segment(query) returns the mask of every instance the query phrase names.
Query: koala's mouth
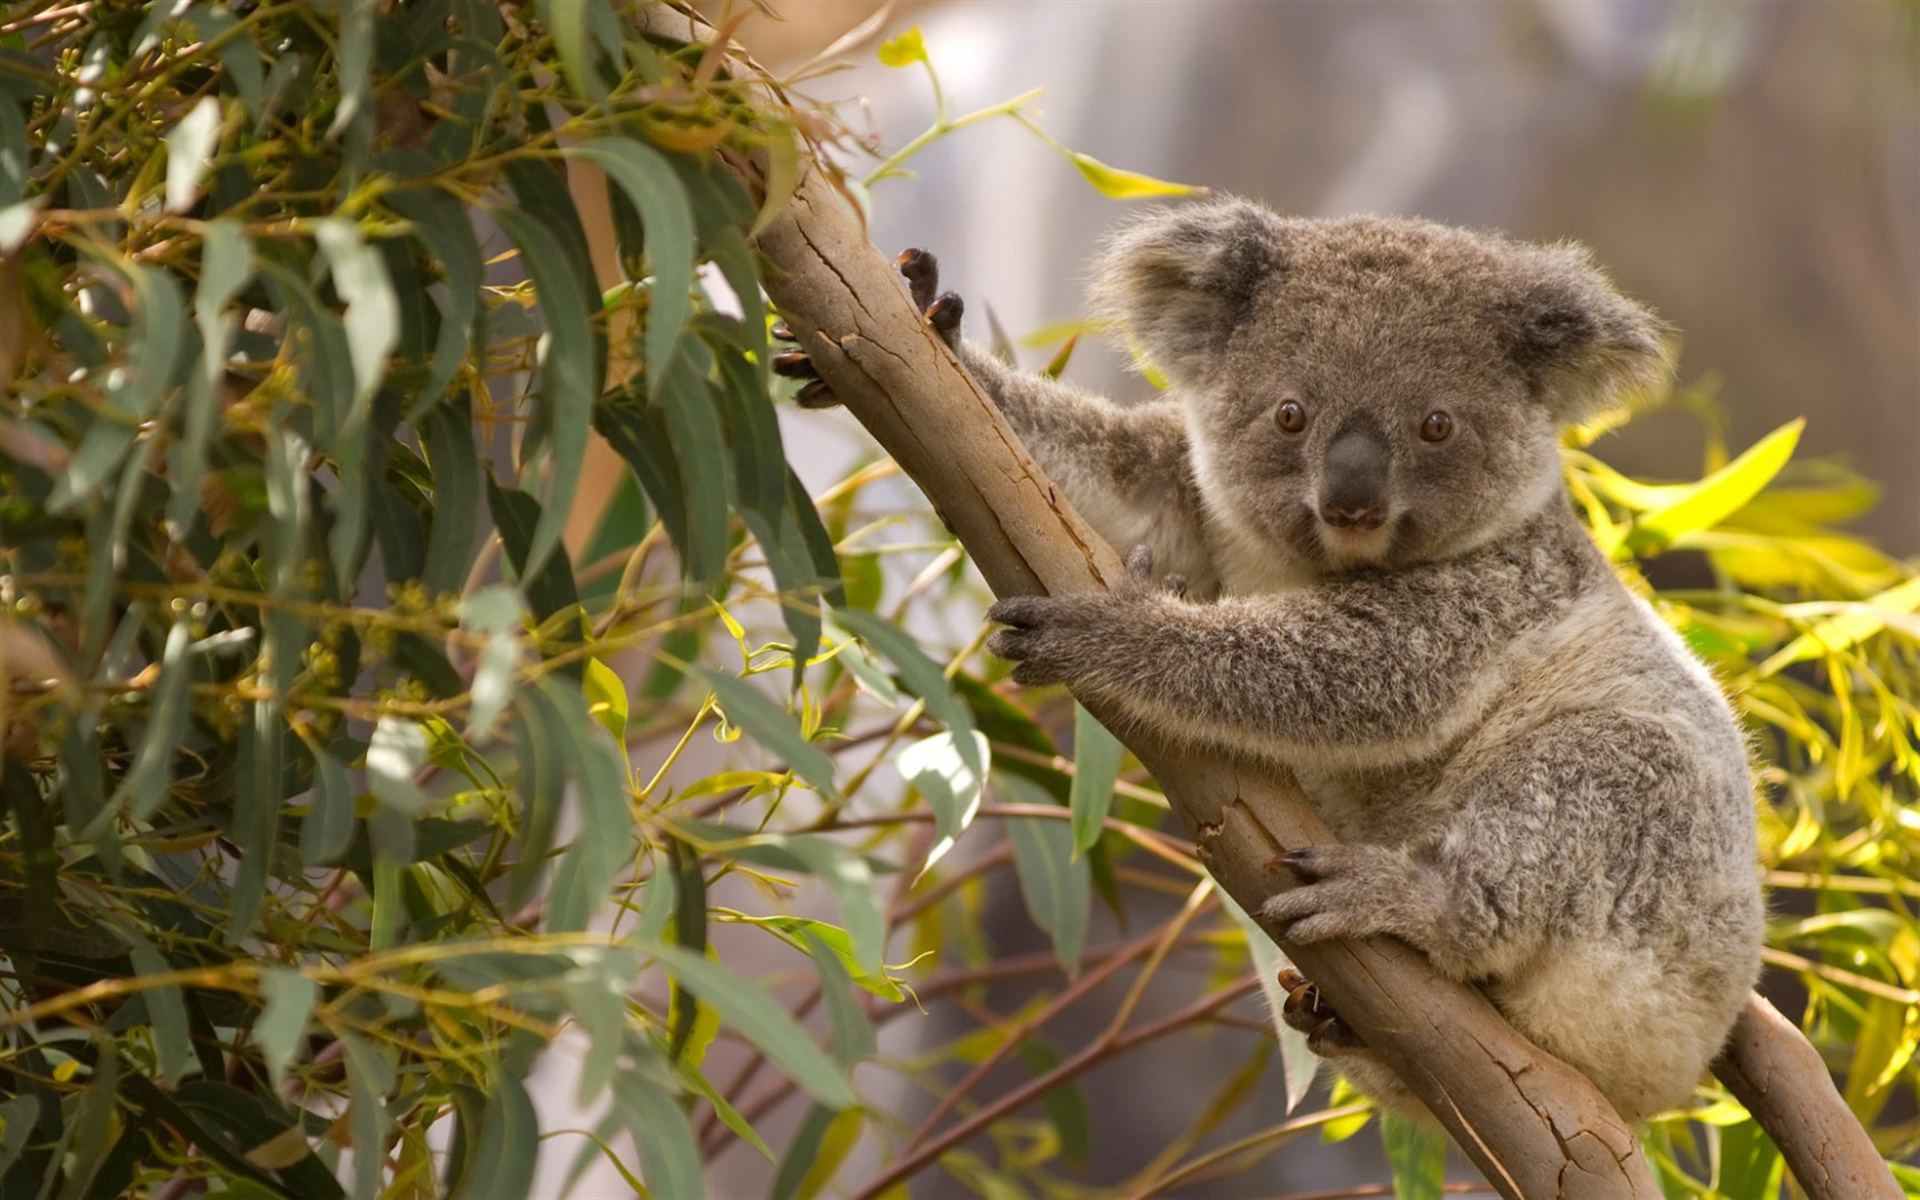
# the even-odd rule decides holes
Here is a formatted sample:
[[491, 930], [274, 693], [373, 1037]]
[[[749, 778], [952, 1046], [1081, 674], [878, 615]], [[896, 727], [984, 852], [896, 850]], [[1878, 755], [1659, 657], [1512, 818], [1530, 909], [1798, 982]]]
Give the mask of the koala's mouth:
[[1394, 542], [1397, 522], [1383, 515], [1370, 515], [1367, 519], [1342, 523], [1322, 519], [1315, 522], [1319, 545], [1325, 554], [1337, 564], [1373, 562], [1384, 558]]

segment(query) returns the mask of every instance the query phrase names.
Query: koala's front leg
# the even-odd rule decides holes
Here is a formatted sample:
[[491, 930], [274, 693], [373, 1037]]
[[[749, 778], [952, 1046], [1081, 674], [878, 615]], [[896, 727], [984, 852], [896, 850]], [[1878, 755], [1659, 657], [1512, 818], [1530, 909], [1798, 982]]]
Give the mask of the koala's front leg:
[[1107, 692], [1131, 676], [1135, 659], [1122, 648], [1149, 639], [1165, 616], [1165, 605], [1183, 598], [1186, 586], [1183, 576], [1169, 575], [1157, 583], [1151, 578], [1153, 555], [1146, 546], [1136, 546], [1126, 558], [1127, 575], [1113, 590], [1054, 597], [1015, 597], [999, 601], [987, 612], [988, 619], [1008, 627], [992, 634], [987, 643], [991, 652], [1016, 663], [1011, 676], [1022, 685], [1037, 686], [1060, 683]]

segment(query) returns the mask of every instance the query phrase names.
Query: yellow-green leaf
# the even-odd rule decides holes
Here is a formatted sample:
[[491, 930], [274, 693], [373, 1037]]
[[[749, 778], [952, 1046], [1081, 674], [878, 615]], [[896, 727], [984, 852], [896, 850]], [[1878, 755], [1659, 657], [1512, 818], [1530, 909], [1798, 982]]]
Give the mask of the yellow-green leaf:
[[1699, 482], [1678, 499], [1636, 521], [1614, 552], [1615, 559], [1627, 554], [1655, 554], [1669, 546], [1681, 535], [1715, 526], [1755, 497], [1781, 470], [1792, 455], [1805, 422], [1801, 418], [1782, 426], [1731, 462]]
[[1920, 577], [1915, 577], [1885, 591], [1810, 629], [1767, 660], [1759, 669], [1759, 677], [1766, 677], [1792, 663], [1847, 649], [1887, 627], [1889, 622], [1920, 610]]
[[1112, 167], [1086, 154], [1073, 152], [1068, 155], [1076, 167], [1092, 186], [1105, 195], [1117, 199], [1206, 194], [1206, 187], [1170, 182], [1139, 173]]
[[878, 58], [884, 65], [895, 68], [907, 67], [916, 62], [926, 62], [927, 58], [923, 35], [918, 26], [914, 26], [895, 37], [884, 41], [877, 50]]

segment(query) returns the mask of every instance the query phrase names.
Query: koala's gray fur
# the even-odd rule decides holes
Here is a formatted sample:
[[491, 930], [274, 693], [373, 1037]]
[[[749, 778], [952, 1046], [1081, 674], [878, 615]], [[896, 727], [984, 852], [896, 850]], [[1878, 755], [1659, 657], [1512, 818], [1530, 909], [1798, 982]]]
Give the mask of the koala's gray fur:
[[[1003, 601], [992, 645], [1028, 684], [1064, 682], [1159, 730], [1287, 767], [1342, 841], [1289, 856], [1303, 883], [1266, 906], [1297, 941], [1392, 934], [1423, 950], [1444, 975], [1480, 984], [1520, 1031], [1585, 1072], [1629, 1121], [1682, 1102], [1719, 1048], [1758, 973], [1762, 923], [1747, 750], [1719, 688], [1660, 619], [1621, 583], [1569, 510], [1557, 448], [1558, 429], [1667, 371], [1657, 319], [1617, 293], [1580, 248], [1536, 246], [1411, 219], [1286, 220], [1252, 203], [1231, 200], [1164, 210], [1119, 233], [1097, 264], [1096, 300], [1172, 384], [1163, 399], [1127, 407], [1007, 366], [964, 342], [959, 354], [1072, 503], [1117, 547], [1148, 546], [1155, 571], [1183, 576], [1190, 593], [1141, 578], [1109, 594]], [[1379, 1062], [1360, 1052], [1341, 1061], [1361, 1088], [1400, 1108], [1414, 1103]], [[1291, 433], [1276, 422], [1288, 400], [1304, 408], [1304, 427]], [[1451, 416], [1442, 441], [1420, 435], [1435, 409]], [[1336, 493], [1366, 507], [1328, 508]]]

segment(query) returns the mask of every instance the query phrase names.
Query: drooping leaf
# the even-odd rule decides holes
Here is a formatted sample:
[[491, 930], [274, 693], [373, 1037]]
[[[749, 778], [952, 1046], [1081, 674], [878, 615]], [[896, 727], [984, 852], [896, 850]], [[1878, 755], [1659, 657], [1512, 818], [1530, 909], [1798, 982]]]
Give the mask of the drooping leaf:
[[298, 1054], [318, 993], [318, 987], [312, 980], [295, 971], [280, 967], [268, 967], [262, 970], [260, 983], [264, 1006], [253, 1027], [252, 1038], [259, 1047], [275, 1092], [283, 1094], [287, 1070]]
[[548, 476], [540, 517], [530, 537], [523, 574], [537, 573], [557, 545], [577, 486], [603, 367], [596, 369], [594, 343], [579, 281], [560, 243], [548, 229], [517, 210], [502, 207], [493, 214], [518, 247], [538, 296], [548, 333], [541, 365], [541, 400], [549, 436]]
[[471, 1187], [462, 1190], [462, 1196], [522, 1196], [530, 1194], [540, 1141], [538, 1117], [523, 1083], [503, 1072], [494, 1077], [481, 1126], [475, 1160], [466, 1178]]
[[[186, 1007], [180, 986], [171, 984], [161, 987], [144, 989], [141, 994], [147, 1009], [158, 1068], [157, 1078], [164, 1087], [177, 1084], [193, 1059]], [[136, 973], [149, 976], [167, 973], [173, 968], [148, 939], [129, 925], [120, 931], [132, 944], [130, 959]]]
[[645, 370], [649, 391], [657, 396], [667, 377], [670, 359], [689, 311], [689, 293], [693, 282], [694, 224], [687, 197], [679, 178], [664, 156], [643, 142], [631, 139], [596, 138], [569, 149], [567, 153], [593, 163], [621, 188], [644, 219], [647, 266], [652, 276], [645, 336]]
[[1125, 747], [1082, 706], [1075, 703], [1075, 771], [1070, 793], [1073, 839], [1076, 854], [1083, 853], [1097, 843], [1103, 831]]
[[[615, 1103], [640, 1152], [648, 1183], [656, 1196], [700, 1198], [707, 1194], [699, 1146], [685, 1114], [669, 1092], [637, 1074], [616, 1075], [613, 1084]], [[664, 1075], [664, 1063], [656, 1068]]]
[[858, 1103], [843, 1072], [781, 1006], [757, 986], [737, 978], [717, 965], [680, 948], [653, 943], [645, 947], [676, 978], [696, 993], [802, 1088], [822, 1104], [838, 1110]]
[[204, 95], [179, 121], [167, 135], [165, 141], [168, 148], [164, 211], [175, 214], [187, 212], [198, 197], [200, 184], [217, 143], [221, 113], [219, 100]]
[[[1027, 909], [1037, 925], [1050, 935], [1057, 959], [1070, 976], [1078, 973], [1090, 913], [1091, 897], [1089, 870], [1085, 857], [1075, 857], [1071, 828], [1065, 820], [1033, 817], [1012, 817], [1005, 821], [1014, 852], [1016, 872]], [[1046, 805], [1051, 800], [1033, 784], [1017, 777], [1001, 776], [996, 784], [1021, 803]]]

